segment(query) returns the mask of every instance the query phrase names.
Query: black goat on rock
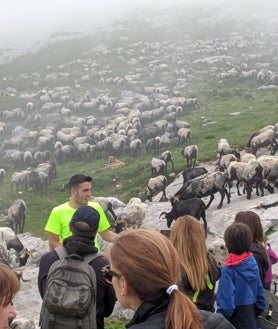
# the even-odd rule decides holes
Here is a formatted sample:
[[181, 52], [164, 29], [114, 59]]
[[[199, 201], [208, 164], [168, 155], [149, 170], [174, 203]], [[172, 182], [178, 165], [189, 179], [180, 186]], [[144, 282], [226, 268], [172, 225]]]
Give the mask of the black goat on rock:
[[180, 200], [174, 197], [171, 197], [170, 199], [172, 206], [172, 208], [170, 212], [166, 213], [167, 212], [162, 212], [160, 216], [161, 218], [163, 214], [164, 215], [167, 221], [167, 227], [169, 228], [174, 220], [185, 215], [190, 215], [194, 217], [198, 220], [202, 219], [204, 223], [205, 234], [207, 235], [207, 225], [205, 209], [206, 211], [206, 205], [202, 199], [198, 198], [193, 198], [185, 200]]

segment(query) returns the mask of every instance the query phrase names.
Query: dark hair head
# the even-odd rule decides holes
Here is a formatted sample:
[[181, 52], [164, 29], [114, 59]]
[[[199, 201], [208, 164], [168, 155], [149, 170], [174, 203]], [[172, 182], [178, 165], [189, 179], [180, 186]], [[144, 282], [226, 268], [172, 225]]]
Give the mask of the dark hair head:
[[261, 243], [264, 241], [264, 237], [263, 228], [260, 219], [259, 215], [252, 211], [247, 210], [249, 211], [241, 211], [237, 213], [235, 217], [234, 222], [238, 222], [246, 224], [250, 229], [252, 234], [252, 241]]
[[90, 206], [86, 205], [81, 205], [75, 212], [69, 224], [70, 228], [71, 231], [74, 236], [84, 237], [88, 237], [90, 238], [95, 237], [96, 233], [98, 229], [100, 216], [98, 212]]
[[239, 223], [234, 223], [227, 228], [224, 233], [224, 240], [229, 253], [233, 253], [237, 255], [239, 255], [245, 252], [249, 252], [251, 247], [252, 239], [252, 233], [250, 229], [246, 224], [237, 222]]
[[85, 182], [91, 182], [92, 180], [93, 179], [89, 176], [86, 176], [82, 174], [75, 174], [77, 175], [73, 175], [70, 179], [68, 184], [68, 188], [71, 189], [72, 187], [76, 187], [80, 184], [84, 183]]

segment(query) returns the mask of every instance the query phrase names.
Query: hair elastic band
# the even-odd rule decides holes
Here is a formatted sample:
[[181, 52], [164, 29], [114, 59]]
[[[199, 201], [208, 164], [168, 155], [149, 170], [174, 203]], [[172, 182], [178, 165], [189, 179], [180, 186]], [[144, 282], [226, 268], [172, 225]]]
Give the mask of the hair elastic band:
[[169, 295], [171, 295], [174, 290], [178, 290], [178, 286], [176, 284], [172, 284], [174, 285], [171, 285], [167, 288], [166, 293]]

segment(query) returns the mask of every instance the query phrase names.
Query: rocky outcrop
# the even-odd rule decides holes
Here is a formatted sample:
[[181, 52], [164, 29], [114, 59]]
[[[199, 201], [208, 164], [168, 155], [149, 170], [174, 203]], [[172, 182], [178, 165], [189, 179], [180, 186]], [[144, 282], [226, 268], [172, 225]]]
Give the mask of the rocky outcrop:
[[[224, 203], [222, 209], [216, 209], [220, 199], [220, 195], [215, 195], [215, 199], [207, 211], [208, 233], [207, 242], [208, 250], [213, 253], [219, 263], [223, 263], [227, 253], [224, 245], [223, 234], [226, 227], [232, 223], [235, 215], [238, 211], [251, 209], [256, 212], [260, 217], [265, 231], [271, 229], [273, 233], [269, 235], [268, 241], [274, 250], [278, 253], [278, 232], [276, 232], [278, 224], [278, 193], [273, 194], [269, 194], [263, 197], [258, 197], [253, 193], [251, 200], [247, 200], [245, 195], [237, 196], [236, 188], [232, 188], [230, 204]], [[34, 250], [33, 258], [29, 257], [27, 264], [23, 269], [23, 274], [24, 278], [28, 282], [22, 282], [20, 291], [15, 298], [14, 302], [17, 312], [18, 324], [16, 328], [33, 329], [33, 323], [38, 327], [39, 316], [41, 301], [37, 287], [38, 263], [42, 254], [48, 251], [48, 243], [27, 233], [19, 235], [21, 240], [26, 247]], [[146, 215], [141, 227], [159, 230], [167, 229], [166, 220], [158, 218], [161, 212], [170, 210], [171, 206], [170, 202], [159, 202], [161, 195], [159, 194], [154, 197], [152, 202], [146, 202]], [[117, 304], [112, 315], [113, 317], [122, 318], [131, 318], [132, 311], [124, 310]], [[167, 187], [166, 192], [167, 197], [176, 192], [182, 184], [182, 177], [179, 177]], [[278, 277], [278, 265], [273, 265], [273, 273]], [[106, 243], [100, 241], [101, 248], [105, 248]], [[208, 203], [208, 198], [204, 198], [204, 202]], [[207, 169], [211, 170], [211, 166]]]

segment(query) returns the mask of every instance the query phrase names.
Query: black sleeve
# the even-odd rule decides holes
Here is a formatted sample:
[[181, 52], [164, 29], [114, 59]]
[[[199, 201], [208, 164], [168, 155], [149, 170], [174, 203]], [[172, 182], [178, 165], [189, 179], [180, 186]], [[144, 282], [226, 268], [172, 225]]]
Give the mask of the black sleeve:
[[49, 270], [51, 266], [55, 261], [59, 259], [58, 256], [55, 251], [52, 251], [45, 254], [41, 257], [39, 265], [38, 282], [38, 288], [41, 298], [43, 298], [45, 290], [47, 277]]
[[254, 257], [257, 263], [259, 269], [259, 273], [261, 280], [261, 281], [264, 286], [264, 282], [265, 274], [269, 267], [269, 263], [268, 262], [267, 257], [263, 252], [255, 250], [252, 250]]
[[100, 321], [104, 318], [102, 317], [108, 317], [112, 312], [113, 311], [116, 299], [114, 290], [112, 285], [106, 282], [103, 275], [101, 271], [101, 268], [109, 264], [108, 260], [105, 257], [101, 256], [94, 260], [91, 263], [95, 271], [97, 280], [97, 316]]

